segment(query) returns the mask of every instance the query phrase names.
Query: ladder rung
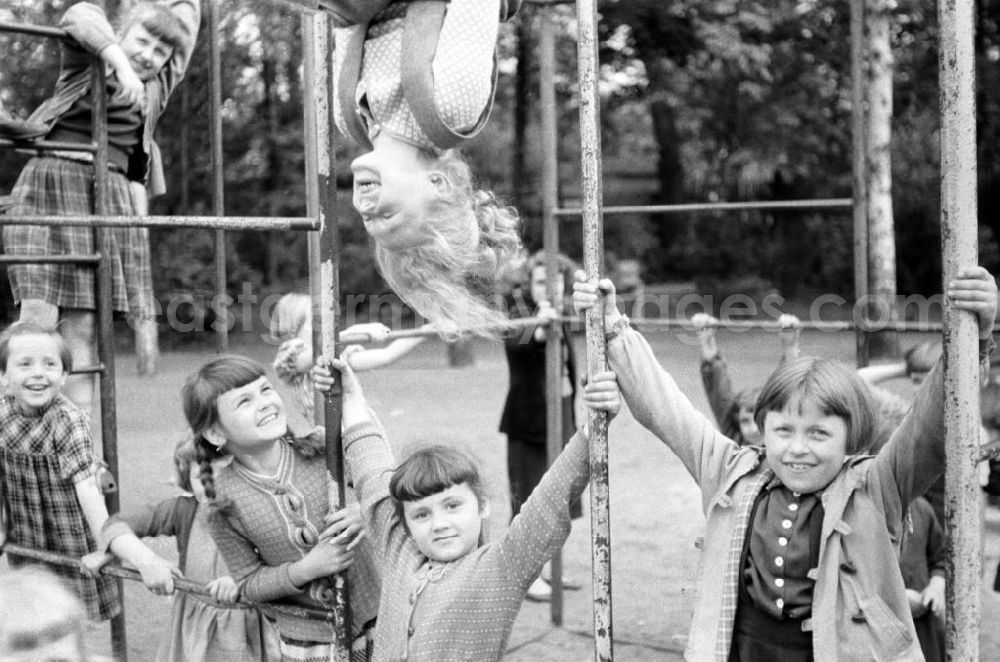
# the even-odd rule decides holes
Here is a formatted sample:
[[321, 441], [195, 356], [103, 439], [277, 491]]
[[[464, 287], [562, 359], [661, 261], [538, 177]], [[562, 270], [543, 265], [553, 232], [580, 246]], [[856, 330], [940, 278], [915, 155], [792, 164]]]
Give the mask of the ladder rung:
[[73, 254], [51, 255], [0, 255], [0, 264], [62, 264], [66, 263], [75, 264], [94, 264], [99, 263], [101, 256], [98, 252], [94, 254]]
[[38, 152], [54, 150], [94, 153], [97, 151], [97, 145], [93, 143], [81, 143], [35, 140], [16, 140], [8, 138], [0, 138], [0, 148], [7, 147]]
[[71, 370], [69, 374], [73, 375], [80, 374], [99, 374], [104, 372], [105, 368], [103, 364], [98, 364], [96, 365], [88, 366], [84, 366]]

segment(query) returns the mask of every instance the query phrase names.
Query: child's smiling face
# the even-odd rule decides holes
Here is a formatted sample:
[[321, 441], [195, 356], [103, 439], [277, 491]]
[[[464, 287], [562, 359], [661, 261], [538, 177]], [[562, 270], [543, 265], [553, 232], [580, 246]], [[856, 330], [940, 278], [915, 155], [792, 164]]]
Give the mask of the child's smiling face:
[[768, 411], [764, 419], [764, 442], [766, 449], [766, 461], [778, 478], [788, 489], [800, 494], [811, 494], [822, 490], [830, 484], [841, 469], [846, 457], [847, 423], [842, 417], [825, 414], [811, 398], [794, 397], [782, 411]]
[[433, 561], [444, 563], [454, 561], [467, 555], [478, 547], [484, 518], [489, 515], [489, 503], [481, 501], [467, 483], [462, 483], [417, 500], [403, 502], [403, 512], [408, 531], [423, 554]]
[[14, 397], [23, 412], [29, 414], [34, 414], [51, 404], [59, 394], [66, 381], [67, 374], [64, 368], [58, 340], [53, 335], [38, 333], [28, 333], [10, 337], [6, 366], [3, 366], [3, 384]]
[[287, 432], [287, 420], [283, 400], [265, 376], [243, 386], [229, 390], [218, 396], [217, 403], [218, 422], [213, 426], [215, 433], [225, 440], [226, 448], [238, 456], [241, 452], [252, 453], [272, 444]]

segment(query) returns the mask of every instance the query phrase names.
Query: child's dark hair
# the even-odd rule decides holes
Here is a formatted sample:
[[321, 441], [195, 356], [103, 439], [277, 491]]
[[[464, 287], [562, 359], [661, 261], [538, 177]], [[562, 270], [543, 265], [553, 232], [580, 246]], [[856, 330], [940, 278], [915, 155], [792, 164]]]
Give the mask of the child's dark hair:
[[876, 426], [875, 410], [867, 387], [855, 372], [832, 360], [809, 357], [802, 357], [781, 364], [769, 378], [762, 388], [754, 415], [755, 422], [761, 431], [765, 431], [764, 420], [768, 412], [781, 411], [792, 402], [812, 401], [827, 416], [841, 417], [847, 425], [846, 453], [850, 455], [867, 452], [875, 438]]
[[30, 320], [15, 322], [0, 335], [0, 371], [6, 371], [10, 353], [9, 347], [11, 339], [18, 336], [33, 335], [42, 335], [51, 337], [55, 340], [64, 372], [70, 372], [72, 368], [72, 355], [65, 340], [55, 327], [46, 325]]
[[127, 32], [132, 26], [139, 25], [152, 35], [173, 49], [181, 45], [186, 35], [184, 26], [174, 13], [167, 6], [144, 0], [137, 3], [129, 12], [123, 32]]
[[396, 506], [397, 513], [401, 521], [405, 521], [403, 514], [403, 502], [414, 501], [436, 494], [456, 485], [466, 483], [476, 496], [481, 508], [485, 501], [485, 492], [479, 470], [474, 460], [465, 453], [453, 447], [437, 444], [418, 449], [410, 455], [395, 469], [390, 480], [389, 491]]
[[175, 480], [177, 487], [189, 493], [193, 492], [190, 476], [191, 467], [195, 465], [199, 462], [198, 454], [192, 439], [190, 438], [184, 438], [178, 442], [175, 447], [172, 459], [174, 464], [175, 472]]
[[[223, 448], [218, 448], [206, 439], [205, 433], [219, 421], [217, 405], [219, 396], [231, 390], [245, 386], [267, 375], [264, 366], [250, 358], [233, 354], [219, 356], [205, 364], [187, 378], [181, 392], [183, 411], [191, 429], [192, 441], [200, 469], [199, 476], [209, 500], [214, 500], [216, 496], [212, 461], [229, 453]], [[324, 449], [324, 440], [314, 431], [305, 437], [295, 440], [297, 447], [304, 456], [311, 457]]]

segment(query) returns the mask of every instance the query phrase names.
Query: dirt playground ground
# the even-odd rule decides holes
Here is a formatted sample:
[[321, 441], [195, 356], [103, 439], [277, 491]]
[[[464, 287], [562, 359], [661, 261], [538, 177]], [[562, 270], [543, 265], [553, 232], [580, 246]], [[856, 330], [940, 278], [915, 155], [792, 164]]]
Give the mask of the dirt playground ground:
[[[675, 458], [625, 410], [610, 426], [610, 439], [614, 638], [616, 659], [632, 662], [681, 659], [681, 638], [689, 625], [690, 593], [698, 562], [694, 542], [704, 525], [695, 484]], [[461, 444], [480, 458], [495, 497], [493, 526], [502, 530], [510, 514], [506, 504], [505, 437], [496, 431], [506, 391], [507, 370], [501, 347], [483, 342], [475, 346], [475, 366], [458, 369], [448, 367], [444, 345], [433, 339], [391, 368], [360, 376], [369, 399], [385, 424], [394, 446], [400, 450], [409, 442], [432, 439]], [[134, 356], [120, 356], [117, 371], [120, 442], [121, 492], [123, 503], [158, 500], [170, 495], [171, 451], [185, 429], [177, 395], [185, 376], [212, 355], [212, 351], [167, 353], [162, 356], [159, 374], [151, 378], [135, 377]], [[585, 585], [583, 589], [566, 593], [563, 628], [550, 625], [548, 604], [525, 602], [513, 631], [506, 660], [522, 662], [581, 661], [591, 659], [589, 512], [575, 525], [564, 554], [565, 574]], [[127, 627], [130, 661], [153, 660], [158, 642], [168, 626], [169, 599], [155, 597], [136, 584], [126, 586]], [[737, 387], [762, 382], [778, 360], [778, 338], [766, 332], [719, 332], [720, 349], [729, 361]], [[990, 589], [1000, 553], [1000, 509], [987, 509], [983, 588], [982, 660], [1000, 660], [1000, 595]], [[649, 332], [649, 337], [660, 360], [698, 406], [708, 411], [698, 374], [697, 349], [692, 339], [673, 332]], [[813, 332], [803, 334], [803, 352], [853, 361], [853, 335]], [[234, 340], [233, 349], [270, 363], [273, 347], [243, 338]], [[152, 543], [163, 555], [173, 555], [173, 540], [161, 539]], [[106, 626], [92, 637], [107, 650]], [[907, 383], [896, 387], [906, 393]]]

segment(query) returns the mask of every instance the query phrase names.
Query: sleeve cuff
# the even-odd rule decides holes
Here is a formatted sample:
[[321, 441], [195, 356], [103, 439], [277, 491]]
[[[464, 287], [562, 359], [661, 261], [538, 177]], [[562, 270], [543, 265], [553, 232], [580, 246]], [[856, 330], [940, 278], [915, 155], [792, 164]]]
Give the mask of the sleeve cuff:
[[354, 425], [346, 429], [343, 434], [343, 442], [345, 448], [362, 438], [370, 436], [385, 436], [384, 431], [379, 421], [373, 417], [371, 419]]
[[609, 343], [613, 340], [621, 335], [627, 329], [631, 329], [632, 327], [631, 322], [627, 315], [622, 314], [606, 331], [605, 336], [606, 343]]

